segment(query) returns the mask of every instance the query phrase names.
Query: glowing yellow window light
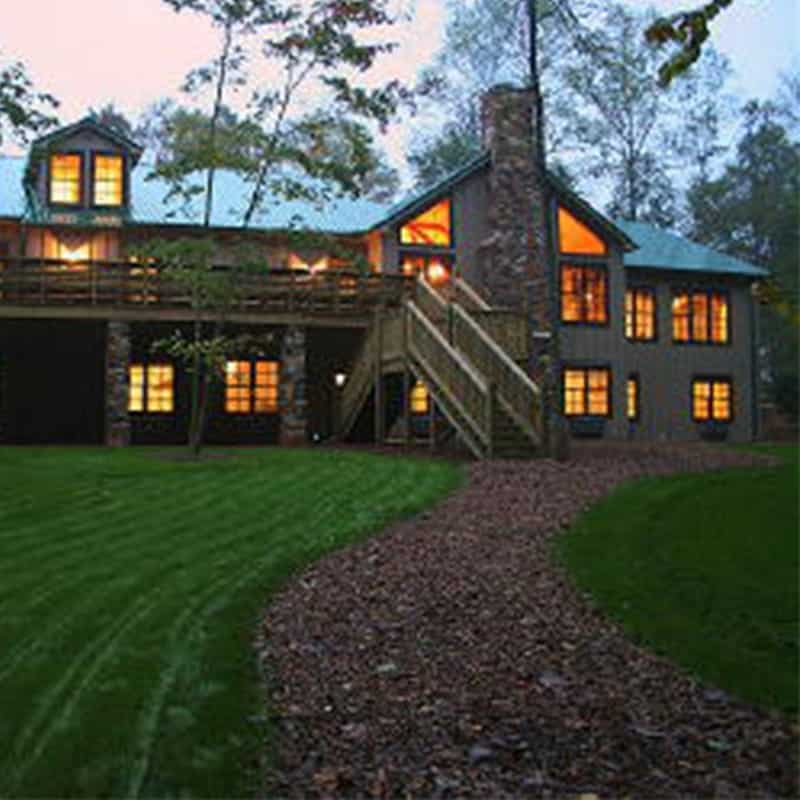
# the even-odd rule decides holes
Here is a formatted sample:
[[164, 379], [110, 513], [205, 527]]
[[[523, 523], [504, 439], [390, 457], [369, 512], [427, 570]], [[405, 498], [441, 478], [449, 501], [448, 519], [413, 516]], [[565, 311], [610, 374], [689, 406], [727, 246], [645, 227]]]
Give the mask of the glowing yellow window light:
[[589, 414], [605, 416], [609, 414], [609, 374], [607, 370], [603, 369], [590, 369], [588, 372], [588, 406]]
[[255, 365], [255, 384], [253, 404], [254, 413], [274, 413], [278, 408], [279, 384], [279, 367], [278, 362], [270, 361], [257, 361]]
[[121, 155], [94, 154], [94, 204], [100, 206], [121, 206], [123, 199], [123, 159]]
[[711, 339], [714, 343], [723, 344], [727, 343], [728, 339], [729, 315], [728, 300], [725, 295], [714, 293], [711, 298]]
[[81, 168], [82, 160], [79, 154], [52, 154], [50, 158], [50, 203], [74, 205], [80, 203], [81, 195]]
[[169, 364], [154, 364], [150, 365], [132, 364], [129, 367], [129, 394], [128, 411], [136, 413], [172, 413], [174, 409], [174, 367]]
[[129, 365], [129, 399], [128, 408], [129, 412], [144, 412], [144, 367], [140, 364]]
[[713, 419], [720, 421], [729, 421], [731, 418], [731, 387], [729, 381], [714, 381], [712, 387], [712, 413]]
[[560, 252], [570, 254], [593, 255], [607, 255], [607, 248], [605, 242], [583, 223], [563, 207], [559, 207], [558, 212], [559, 244]]
[[703, 342], [709, 341], [709, 299], [707, 294], [703, 293], [696, 293], [692, 295], [692, 341]]
[[169, 364], [147, 365], [147, 411], [151, 413], [171, 413], [174, 409], [174, 367]]
[[410, 394], [410, 409], [412, 414], [424, 414], [429, 413], [430, 406], [429, 393], [425, 384], [421, 381], [417, 381], [412, 388]]
[[698, 421], [704, 421], [709, 419], [710, 415], [711, 382], [706, 380], [697, 380], [693, 382], [693, 389], [692, 393], [693, 401], [693, 418]]
[[688, 342], [690, 338], [690, 328], [689, 297], [688, 293], [683, 292], [676, 295], [673, 299], [672, 309], [673, 323], [673, 340], [677, 342]]
[[637, 376], [630, 376], [627, 382], [627, 418], [630, 420], [637, 420], [639, 412], [639, 382]]
[[254, 362], [241, 360], [226, 362], [225, 407], [226, 412], [234, 414], [273, 413], [278, 410], [279, 386], [279, 362], [260, 360]]
[[449, 198], [443, 200], [431, 207], [411, 221], [401, 227], [400, 240], [401, 244], [443, 247], [452, 247], [451, 216], [451, 202]]
[[564, 372], [564, 413], [569, 416], [574, 415], [578, 415], [586, 413], [585, 399], [586, 387], [586, 370], [569, 369]]

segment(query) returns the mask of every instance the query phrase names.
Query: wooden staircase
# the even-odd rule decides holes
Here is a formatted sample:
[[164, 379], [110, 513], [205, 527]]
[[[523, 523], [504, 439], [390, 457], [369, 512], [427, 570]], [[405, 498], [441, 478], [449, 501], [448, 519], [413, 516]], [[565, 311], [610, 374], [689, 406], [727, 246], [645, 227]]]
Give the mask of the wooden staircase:
[[[458, 279], [450, 286], [446, 298], [420, 277], [412, 299], [406, 299], [401, 308], [385, 312], [377, 311], [342, 393], [338, 430], [342, 439], [351, 431], [369, 398], [375, 392], [375, 409], [383, 409], [382, 387], [384, 374], [402, 372], [407, 390], [411, 372], [426, 383], [433, 402], [476, 458], [511, 457], [529, 457], [537, 453], [541, 443], [542, 413], [540, 390], [521, 368], [527, 346], [525, 322], [519, 315], [489, 307], [467, 284]], [[375, 439], [382, 442], [385, 433], [379, 411], [375, 418]]]

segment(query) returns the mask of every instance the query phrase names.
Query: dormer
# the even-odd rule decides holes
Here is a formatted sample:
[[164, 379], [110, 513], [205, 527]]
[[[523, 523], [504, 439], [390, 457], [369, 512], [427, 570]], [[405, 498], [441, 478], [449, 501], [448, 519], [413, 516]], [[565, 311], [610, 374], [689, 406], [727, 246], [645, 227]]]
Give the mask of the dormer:
[[143, 152], [141, 147], [113, 129], [100, 123], [90, 116], [72, 125], [64, 127], [33, 142], [26, 172], [26, 181], [30, 199], [35, 207], [33, 216], [52, 220], [54, 215], [65, 217], [85, 217], [87, 212], [96, 212], [120, 218], [125, 217], [130, 201], [130, 174]]

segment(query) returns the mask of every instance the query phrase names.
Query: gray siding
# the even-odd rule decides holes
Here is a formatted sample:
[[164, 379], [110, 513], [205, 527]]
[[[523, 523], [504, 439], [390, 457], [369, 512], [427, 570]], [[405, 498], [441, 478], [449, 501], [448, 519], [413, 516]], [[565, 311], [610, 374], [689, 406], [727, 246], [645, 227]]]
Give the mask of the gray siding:
[[[92, 177], [91, 154], [95, 151], [118, 154], [125, 156], [126, 152], [113, 142], [88, 130], [84, 130], [58, 141], [52, 148], [51, 153], [80, 153], [83, 157], [83, 177], [82, 190], [83, 206], [92, 206]], [[41, 202], [46, 205], [49, 199], [48, 185], [49, 175], [49, 159], [45, 157], [37, 177], [36, 189]], [[125, 177], [126, 195], [128, 191], [128, 166], [126, 158], [126, 173]]]
[[[730, 378], [733, 385], [733, 419], [729, 427], [728, 440], [742, 442], [754, 439], [753, 421], [752, 354], [753, 329], [752, 304], [748, 281], [733, 277], [634, 269], [622, 270], [619, 253], [612, 253], [609, 268], [609, 323], [607, 327], [562, 325], [560, 334], [561, 358], [566, 365], [586, 366], [596, 364], [612, 369], [612, 418], [606, 422], [607, 438], [671, 441], [700, 439], [700, 427], [692, 420], [691, 389], [693, 378], [706, 375]], [[725, 290], [730, 298], [730, 343], [726, 345], [694, 344], [674, 344], [672, 340], [672, 289], [688, 285], [694, 288]], [[624, 293], [627, 285], [651, 288], [656, 292], [657, 338], [655, 342], [630, 342], [624, 337]], [[629, 374], [638, 374], [640, 386], [640, 418], [632, 424], [626, 418], [626, 385]]]
[[[479, 286], [481, 273], [478, 251], [480, 244], [488, 235], [488, 170], [482, 170], [469, 177], [453, 188], [451, 195], [453, 215], [456, 266], [459, 274], [474, 284]], [[399, 268], [399, 232], [402, 222], [398, 222], [382, 231], [382, 265], [385, 272], [397, 272]]]

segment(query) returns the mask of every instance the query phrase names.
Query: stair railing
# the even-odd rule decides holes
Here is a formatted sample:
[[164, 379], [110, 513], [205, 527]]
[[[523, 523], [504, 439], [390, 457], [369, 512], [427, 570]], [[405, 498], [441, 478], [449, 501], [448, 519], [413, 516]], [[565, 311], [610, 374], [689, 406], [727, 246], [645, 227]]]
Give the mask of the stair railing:
[[368, 330], [358, 355], [354, 362], [353, 367], [342, 390], [339, 404], [340, 416], [338, 430], [339, 435], [343, 437], [347, 435], [355, 422], [374, 378], [376, 360], [379, 356], [378, 352], [379, 338], [377, 325], [373, 323]]
[[497, 387], [498, 400], [505, 410], [520, 427], [533, 444], [538, 445], [541, 439], [541, 416], [542, 408], [540, 389], [509, 356], [459, 304], [453, 304], [453, 343], [486, 379]]
[[431, 392], [436, 399], [439, 395], [446, 412], [448, 407], [455, 412], [449, 420], [461, 433], [466, 443], [478, 458], [492, 455], [493, 407], [494, 390], [465, 358], [453, 347], [416, 303], [409, 301], [406, 305], [407, 346], [410, 357], [421, 370]]

